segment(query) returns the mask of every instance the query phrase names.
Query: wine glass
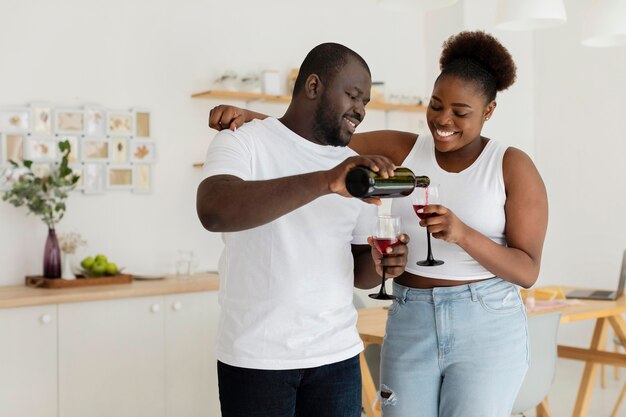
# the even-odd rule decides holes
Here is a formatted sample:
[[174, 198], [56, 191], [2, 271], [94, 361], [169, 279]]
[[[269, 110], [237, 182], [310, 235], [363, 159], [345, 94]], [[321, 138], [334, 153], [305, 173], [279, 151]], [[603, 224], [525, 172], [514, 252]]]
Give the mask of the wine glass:
[[[412, 200], [413, 209], [418, 217], [423, 220], [437, 214], [431, 213], [424, 213], [423, 209], [430, 204], [441, 204], [439, 189], [437, 185], [432, 184], [424, 188], [416, 188], [413, 193]], [[437, 260], [433, 257], [431, 246], [431, 235], [427, 228], [427, 236], [428, 250], [427, 259], [417, 262], [417, 265], [424, 266], [435, 266], [442, 265], [445, 261]]]
[[[385, 251], [389, 246], [394, 246], [400, 243], [398, 239], [401, 232], [401, 224], [400, 217], [394, 216], [379, 216], [377, 219], [376, 226], [372, 237], [375, 248], [382, 254], [383, 258], [387, 255]], [[395, 297], [386, 293], [385, 282], [385, 266], [381, 264], [382, 272], [382, 282], [379, 292], [375, 294], [369, 294], [370, 298], [384, 300], [394, 299]]]

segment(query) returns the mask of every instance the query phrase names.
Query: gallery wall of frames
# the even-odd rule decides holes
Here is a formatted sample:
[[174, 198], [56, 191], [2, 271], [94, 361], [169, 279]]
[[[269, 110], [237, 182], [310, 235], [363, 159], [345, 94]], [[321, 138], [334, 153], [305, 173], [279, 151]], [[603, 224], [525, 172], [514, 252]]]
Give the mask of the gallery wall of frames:
[[[81, 179], [76, 189], [86, 194], [100, 194], [115, 190], [127, 190], [137, 193], [150, 193], [153, 188], [152, 170], [156, 160], [156, 144], [151, 135], [151, 116], [148, 110], [140, 108], [132, 108], [128, 110], [114, 110], [103, 107], [86, 105], [70, 108], [41, 103], [32, 103], [22, 107], [0, 107], [0, 172], [11, 166], [10, 160], [16, 161], [31, 160], [33, 169], [39, 175], [43, 176], [62, 159], [57, 142], [67, 140], [71, 144], [70, 166], [80, 175]], [[6, 182], [0, 182], [0, 189], [7, 189], [11, 184]]]

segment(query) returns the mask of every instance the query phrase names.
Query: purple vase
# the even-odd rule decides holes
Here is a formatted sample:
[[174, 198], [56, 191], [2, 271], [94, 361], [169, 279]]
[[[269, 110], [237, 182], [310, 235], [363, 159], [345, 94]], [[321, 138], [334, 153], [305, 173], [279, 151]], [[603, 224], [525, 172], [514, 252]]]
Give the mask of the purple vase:
[[61, 254], [59, 245], [55, 230], [54, 228], [48, 228], [48, 235], [44, 250], [44, 258], [43, 262], [44, 270], [43, 276], [47, 278], [61, 278]]

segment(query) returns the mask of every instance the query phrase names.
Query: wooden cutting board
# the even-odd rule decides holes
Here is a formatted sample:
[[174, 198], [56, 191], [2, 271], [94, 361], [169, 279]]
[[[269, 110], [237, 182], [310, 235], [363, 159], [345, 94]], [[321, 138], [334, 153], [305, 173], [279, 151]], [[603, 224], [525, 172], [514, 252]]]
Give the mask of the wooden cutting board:
[[27, 287], [42, 288], [50, 288], [54, 289], [59, 288], [68, 288], [88, 286], [99, 285], [124, 284], [132, 282], [132, 276], [128, 274], [120, 274], [120, 275], [97, 277], [87, 278], [83, 277], [79, 277], [74, 280], [67, 280], [59, 278], [55, 279], [47, 278], [40, 276], [26, 276], [25, 282]]

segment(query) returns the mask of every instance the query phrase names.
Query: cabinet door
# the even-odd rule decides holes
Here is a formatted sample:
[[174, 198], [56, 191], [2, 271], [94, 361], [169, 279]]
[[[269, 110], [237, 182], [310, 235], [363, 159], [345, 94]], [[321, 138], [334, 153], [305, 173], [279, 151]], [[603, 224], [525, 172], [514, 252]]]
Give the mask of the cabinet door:
[[0, 417], [57, 417], [57, 305], [52, 305], [31, 307], [0, 309]]
[[60, 417], [161, 417], [165, 416], [164, 391], [164, 376], [163, 297], [140, 297], [128, 299], [59, 305], [59, 405]]
[[166, 296], [166, 303], [166, 361], [166, 393], [167, 417], [203, 417], [220, 415], [217, 386], [216, 366], [214, 350], [214, 344], [217, 322], [217, 292], [200, 292]]

